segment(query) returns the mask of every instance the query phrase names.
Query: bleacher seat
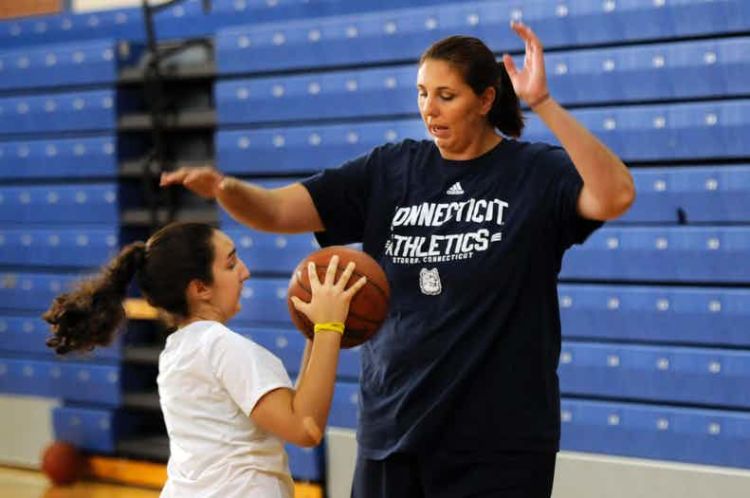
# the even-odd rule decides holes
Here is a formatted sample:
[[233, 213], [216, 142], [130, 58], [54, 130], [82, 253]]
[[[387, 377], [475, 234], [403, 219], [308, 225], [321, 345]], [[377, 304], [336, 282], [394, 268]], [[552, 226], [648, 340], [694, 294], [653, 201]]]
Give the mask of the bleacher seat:
[[311, 234], [292, 235], [288, 234], [274, 234], [251, 231], [245, 227], [241, 229], [225, 229], [226, 234], [235, 241], [238, 253], [252, 273], [260, 275], [267, 274], [281, 274], [288, 277], [299, 262], [309, 253], [320, 248]]
[[116, 125], [117, 104], [114, 89], [60, 93], [43, 95], [2, 97], [0, 101], [0, 134], [30, 134], [114, 130]]
[[648, 346], [592, 343], [567, 341], [562, 347], [558, 372], [561, 392], [567, 396], [589, 396], [631, 400], [697, 404], [736, 408], [750, 408], [750, 392], [735, 387], [746, 383], [750, 374], [750, 352], [711, 348], [689, 348], [669, 346]]
[[745, 412], [659, 406], [630, 403], [613, 403], [571, 399], [563, 399], [561, 407], [562, 431], [561, 449], [571, 451], [602, 453], [661, 460], [667, 460], [734, 467], [750, 468], [750, 453], [746, 450], [750, 436], [750, 415]]
[[[25, 354], [50, 357], [55, 354], [54, 350], [46, 346], [45, 341], [51, 334], [49, 325], [38, 315], [28, 316], [5, 315], [0, 312], [0, 354], [10, 353], [14, 355]], [[121, 357], [122, 343], [122, 335], [117, 335], [110, 346], [98, 348], [92, 352], [82, 353], [78, 358], [116, 359]]]
[[18, 48], [0, 51], [0, 90], [7, 92], [11, 90], [20, 91], [43, 87], [55, 87], [77, 85], [111, 85], [116, 81], [120, 56], [112, 39], [106, 39], [65, 44], [44, 45]]
[[750, 283], [750, 266], [746, 264], [750, 257], [750, 227], [606, 227], [595, 232], [583, 246], [576, 246], [566, 253], [560, 275], [561, 279], [571, 279], [653, 281], [722, 283]]
[[356, 382], [337, 381], [333, 398], [331, 411], [329, 417], [329, 426], [341, 428], [356, 429], [359, 413], [359, 386]]
[[750, 169], [747, 165], [729, 166], [716, 165], [710, 166], [651, 168], [631, 168], [636, 187], [637, 197], [635, 202], [625, 215], [617, 219], [612, 223], [707, 223], [750, 222]]
[[710, 345], [744, 347], [750, 346], [750, 336], [746, 333], [750, 326], [750, 293], [747, 289], [717, 288], [620, 285], [562, 284], [558, 289], [563, 336], [568, 339], [645, 343]]
[[215, 92], [218, 121], [223, 125], [343, 118], [377, 117], [402, 114], [416, 115], [416, 66], [412, 64], [384, 69], [373, 69], [331, 72], [310, 75], [232, 80], [216, 83]]
[[5, 270], [0, 272], [0, 308], [6, 310], [43, 311], [47, 309], [56, 295], [70, 288], [72, 284], [84, 277], [84, 274], [33, 272], [9, 272]]
[[750, 90], [750, 82], [746, 76], [750, 70], [750, 37], [709, 40], [590, 50], [578, 50], [546, 54], [545, 60], [551, 93], [560, 102], [567, 105], [588, 103], [663, 100], [686, 98], [747, 95]]
[[415, 60], [432, 42], [451, 34], [460, 33], [476, 36], [486, 41], [495, 51], [521, 50], [521, 42], [508, 27], [509, 20], [522, 19], [536, 31], [547, 48], [581, 46], [605, 43], [648, 40], [746, 31], [750, 23], [750, 6], [741, 0], [686, 0], [676, 3], [631, 0], [627, 2], [591, 0], [579, 0], [561, 4], [544, 1], [529, 2], [501, 1], [459, 3], [320, 18], [234, 27], [218, 30], [216, 37], [217, 65], [222, 74], [256, 72], [354, 64]]
[[[741, 95], [750, 92], [750, 83], [744, 76], [750, 68], [750, 38], [741, 38], [613, 49], [584, 50], [547, 54], [547, 63], [551, 92], [560, 103], [569, 104]], [[385, 68], [314, 73], [300, 76], [282, 76], [220, 81], [214, 89], [219, 122], [223, 125], [269, 122], [416, 114], [416, 63]]]
[[305, 338], [296, 329], [288, 328], [260, 326], [247, 327], [241, 325], [233, 329], [237, 332], [270, 351], [282, 361], [287, 372], [293, 377], [299, 373], [300, 364], [305, 345]]
[[57, 439], [71, 443], [84, 450], [92, 452], [110, 454], [115, 452], [119, 440], [126, 435], [135, 433], [138, 426], [135, 422], [135, 418], [127, 414], [111, 408], [76, 406], [64, 406], [53, 409], [53, 421], [54, 431]]
[[216, 152], [218, 168], [225, 172], [237, 174], [281, 174], [314, 172], [327, 167], [335, 167], [347, 160], [368, 152], [371, 148], [389, 142], [396, 142], [408, 137], [420, 139], [425, 137], [426, 131], [422, 122], [417, 120], [379, 122], [245, 130], [220, 130], [216, 136]]
[[279, 325], [287, 327], [291, 326], [286, 298], [288, 283], [288, 278], [252, 278], [244, 283], [241, 301], [242, 309], [234, 319], [246, 326], [248, 322], [253, 325], [264, 325], [278, 327]]
[[0, 223], [8, 224], [73, 223], [78, 226], [90, 223], [117, 225], [119, 219], [117, 187], [113, 182], [106, 184], [89, 184], [67, 185], [53, 184], [21, 186], [0, 186]]
[[[705, 103], [667, 104], [575, 110], [572, 114], [625, 161], [672, 160], [689, 159], [738, 158], [750, 155], [750, 145], [745, 138], [750, 132], [750, 100], [735, 100]], [[535, 115], [529, 117], [524, 135], [527, 140], [557, 143], [556, 139]]]
[[118, 141], [111, 135], [104, 135], [59, 139], [50, 138], [30, 140], [0, 142], [0, 178], [4, 180], [60, 178], [112, 178], [118, 173]]
[[0, 228], [0, 265], [29, 266], [35, 265], [47, 267], [56, 266], [88, 268], [102, 266], [119, 252], [118, 228], [112, 227], [105, 228], [75, 227], [66, 226], [59, 228]]
[[3, 356], [0, 360], [0, 392], [25, 396], [56, 397], [63, 387], [62, 371], [61, 366], [58, 362], [19, 357]]
[[289, 459], [290, 471], [294, 479], [298, 481], [306, 481], [319, 482], [324, 480], [324, 454], [322, 446], [304, 448], [291, 444], [286, 444], [285, 447]]

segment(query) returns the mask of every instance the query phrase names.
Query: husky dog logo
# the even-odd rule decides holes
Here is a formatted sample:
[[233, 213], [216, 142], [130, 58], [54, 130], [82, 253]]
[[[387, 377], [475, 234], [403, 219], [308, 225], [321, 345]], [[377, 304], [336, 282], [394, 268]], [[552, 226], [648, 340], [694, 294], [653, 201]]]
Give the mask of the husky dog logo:
[[420, 271], [420, 288], [423, 294], [428, 295], [436, 295], [440, 294], [442, 290], [440, 278], [437, 268], [430, 269], [422, 268]]

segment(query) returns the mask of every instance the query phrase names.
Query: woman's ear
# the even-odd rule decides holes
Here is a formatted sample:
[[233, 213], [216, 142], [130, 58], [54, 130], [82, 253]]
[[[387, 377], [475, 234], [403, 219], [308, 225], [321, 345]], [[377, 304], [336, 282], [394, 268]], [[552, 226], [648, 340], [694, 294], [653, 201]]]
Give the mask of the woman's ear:
[[491, 110], [493, 106], [495, 99], [498, 98], [496, 89], [491, 86], [486, 88], [480, 96], [480, 100], [481, 116], [487, 116]]

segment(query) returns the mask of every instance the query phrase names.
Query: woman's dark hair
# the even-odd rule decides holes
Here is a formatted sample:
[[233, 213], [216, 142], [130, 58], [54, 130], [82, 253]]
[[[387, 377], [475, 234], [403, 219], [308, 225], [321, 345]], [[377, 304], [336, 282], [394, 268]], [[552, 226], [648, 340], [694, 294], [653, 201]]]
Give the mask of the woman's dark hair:
[[47, 345], [60, 354], [91, 349], [109, 344], [125, 317], [123, 304], [130, 282], [135, 278], [144, 296], [151, 305], [178, 317], [185, 317], [189, 313], [185, 290], [192, 280], [198, 279], [208, 284], [213, 283], [212, 266], [214, 255], [212, 240], [214, 230], [210, 225], [199, 223], [175, 223], [167, 226], [156, 232], [146, 243], [135, 242], [128, 245], [94, 278], [80, 282], [74, 290], [58, 295], [42, 317], [51, 325], [54, 335], [47, 340]]
[[480, 40], [474, 37], [464, 36], [451, 36], [434, 43], [422, 55], [419, 62], [420, 67], [426, 60], [441, 60], [449, 63], [460, 71], [464, 80], [479, 97], [489, 87], [494, 87], [496, 91], [496, 96], [488, 117], [489, 123], [507, 136], [516, 137], [520, 136], [524, 126], [523, 118], [519, 100], [514, 90], [508, 74], [502, 62], [498, 63], [492, 51]]

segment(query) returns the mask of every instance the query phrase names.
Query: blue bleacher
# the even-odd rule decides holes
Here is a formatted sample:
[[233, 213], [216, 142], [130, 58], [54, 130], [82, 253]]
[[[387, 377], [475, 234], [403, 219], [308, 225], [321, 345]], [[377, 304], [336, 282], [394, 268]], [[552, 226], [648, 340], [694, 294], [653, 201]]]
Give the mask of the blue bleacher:
[[606, 397], [610, 399], [622, 399], [708, 405], [733, 408], [750, 408], [750, 391], [736, 388], [744, 384], [750, 376], [750, 352], [710, 348], [691, 348], [668, 346], [649, 346], [593, 343], [568, 341], [562, 347], [559, 370], [560, 386], [563, 395]]
[[60, 93], [54, 94], [5, 97], [0, 98], [0, 134], [64, 133], [89, 131], [112, 130], [116, 127], [117, 102], [114, 89], [99, 90]]
[[749, 165], [726, 166], [715, 165], [709, 166], [652, 168], [636, 169], [632, 171], [638, 195], [634, 204], [624, 216], [618, 219], [613, 223], [727, 223], [750, 222], [750, 169]]
[[365, 153], [373, 147], [388, 142], [395, 142], [407, 138], [424, 138], [426, 133], [423, 122], [415, 120], [344, 124], [245, 130], [220, 130], [216, 136], [216, 146], [217, 166], [223, 171], [236, 174], [284, 174], [317, 171], [326, 167], [334, 167], [349, 159]]
[[118, 200], [118, 186], [112, 182], [104, 184], [87, 184], [69, 185], [51, 184], [16, 186], [0, 186], [0, 205], [4, 207], [0, 214], [0, 223], [15, 225], [74, 222], [77, 226], [92, 223], [102, 223], [114, 225], [119, 221]]
[[238, 253], [253, 274], [276, 273], [290, 275], [292, 269], [308, 254], [320, 248], [313, 235], [309, 234], [292, 235], [286, 234], [274, 234], [251, 231], [244, 227], [236, 229], [224, 229], [225, 233], [235, 241]]
[[746, 450], [750, 437], [750, 415], [746, 412], [682, 408], [626, 403], [599, 402], [575, 399], [563, 399], [561, 407], [562, 431], [561, 446], [563, 450], [621, 455], [635, 457], [737, 467], [750, 468], [750, 453]]
[[[570, 104], [739, 95], [750, 93], [750, 80], [744, 76], [750, 71], [750, 38], [692, 42], [616, 49], [582, 50], [552, 54], [547, 57], [551, 91], [562, 104]], [[272, 122], [416, 114], [415, 87], [417, 68], [414, 63], [384, 68], [325, 72], [290, 76], [258, 77], [247, 79], [219, 81], [214, 89], [218, 119], [224, 125]]]
[[0, 91], [25, 90], [44, 87], [56, 87], [72, 85], [81, 85], [112, 84], [117, 80], [120, 56], [113, 40], [107, 39], [63, 44], [45, 45], [26, 47], [20, 47], [13, 50], [0, 52]]
[[91, 178], [116, 177], [118, 170], [117, 140], [111, 135], [104, 135], [59, 139], [49, 138], [18, 141], [10, 141], [0, 142], [0, 178], [9, 180], [63, 178]]
[[667, 287], [662, 285], [648, 286], [626, 285], [563, 284], [559, 286], [560, 313], [564, 337], [568, 339], [579, 339], [606, 341], [628, 341], [634, 343], [690, 344], [708, 346], [750, 346], [750, 335], [746, 334], [750, 327], [750, 290], [713, 287]]
[[745, 263], [750, 260], [750, 226], [734, 227], [604, 227], [593, 234], [583, 246], [576, 246], [566, 253], [560, 275], [561, 279], [617, 280], [686, 282], [724, 283], [745, 283], [750, 281], [750, 266]]
[[[575, 110], [572, 114], [626, 161], [675, 160], [685, 159], [740, 158], [750, 154], [750, 145], [745, 138], [750, 132], [750, 100], [735, 100], [705, 103], [667, 104]], [[537, 117], [530, 115], [524, 135], [529, 140], [558, 143]]]
[[433, 42], [447, 35], [459, 33], [477, 36], [497, 51], [520, 50], [522, 44], [507, 27], [511, 19], [522, 19], [535, 29], [547, 48], [659, 39], [746, 31], [750, 23], [750, 6], [742, 0], [728, 0], [709, 2], [702, 0], [687, 0], [677, 3], [656, 3], [651, 0], [633, 0], [618, 3], [595, 0], [580, 0], [559, 5], [551, 2], [515, 2], [507, 1], [454, 3], [409, 9], [385, 10], [369, 14], [347, 15], [236, 27], [221, 29], [215, 34], [218, 70], [224, 74], [357, 64], [414, 59]]
[[[738, 386], [750, 376], [750, 270], [746, 263], [750, 258], [750, 126], [750, 2], [739, 0], [568, 0], [416, 1], [326, 0], [214, 0], [212, 14], [203, 14], [200, 0], [187, 0], [156, 15], [158, 38], [211, 37], [219, 74], [213, 94], [218, 123], [214, 142], [217, 168], [270, 187], [285, 184], [326, 167], [334, 167], [383, 143], [427, 137], [416, 108], [416, 59], [431, 42], [456, 32], [478, 36], [499, 53], [522, 54], [522, 44], [507, 26], [510, 19], [522, 19], [533, 28], [545, 44], [547, 73], [552, 94], [631, 166], [639, 194], [633, 209], [566, 254], [558, 293], [564, 338], [561, 359], [563, 449], [750, 468], [747, 452], [750, 399]], [[143, 105], [116, 84], [118, 69], [141, 59], [145, 36], [140, 8], [81, 14], [64, 14], [0, 22], [0, 346], [0, 392], [63, 397], [74, 403], [55, 410], [55, 434], [94, 452], [114, 453], [119, 438], [139, 433], [138, 422], [117, 409], [127, 393], [145, 388], [144, 377], [122, 365], [122, 340], [96, 354], [59, 361], [43, 343], [48, 331], [38, 314], [86, 268], [98, 266], [118, 250], [120, 208], [139, 194], [113, 187], [120, 163], [143, 155], [145, 147], [116, 132], [118, 117]], [[291, 374], [296, 375], [306, 339], [291, 324], [286, 296], [290, 272], [317, 245], [311, 235], [279, 235], [254, 232], [223, 215], [220, 221], [253, 274], [242, 294], [242, 309], [231, 326], [280, 357]], [[355, 429], [358, 410], [359, 349], [342, 351], [330, 425]], [[322, 452], [288, 447], [292, 472], [297, 479], [322, 480]], [[555, 141], [545, 126], [530, 114], [523, 140]]]

